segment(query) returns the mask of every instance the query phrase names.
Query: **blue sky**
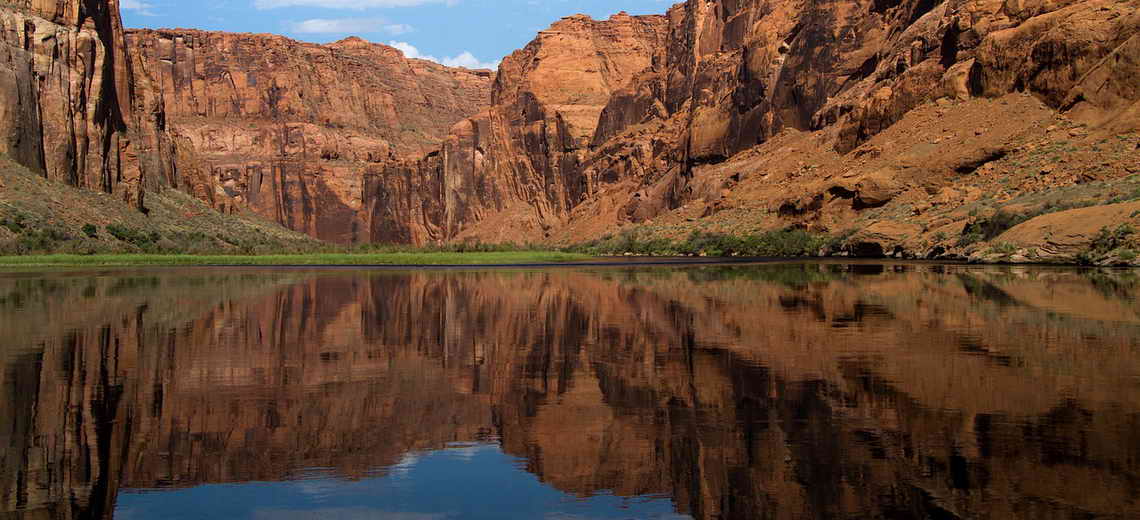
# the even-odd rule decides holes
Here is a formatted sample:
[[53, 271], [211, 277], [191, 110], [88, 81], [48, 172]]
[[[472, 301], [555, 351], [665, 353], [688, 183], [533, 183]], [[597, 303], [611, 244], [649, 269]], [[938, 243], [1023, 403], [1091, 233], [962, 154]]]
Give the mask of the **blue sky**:
[[120, 0], [124, 22], [127, 27], [177, 28], [281, 34], [300, 40], [324, 43], [352, 35], [398, 47], [411, 57], [421, 57], [451, 65], [473, 67], [493, 65], [502, 57], [530, 41], [536, 33], [563, 16], [582, 12], [601, 19], [623, 10], [633, 14], [662, 14], [675, 0]]

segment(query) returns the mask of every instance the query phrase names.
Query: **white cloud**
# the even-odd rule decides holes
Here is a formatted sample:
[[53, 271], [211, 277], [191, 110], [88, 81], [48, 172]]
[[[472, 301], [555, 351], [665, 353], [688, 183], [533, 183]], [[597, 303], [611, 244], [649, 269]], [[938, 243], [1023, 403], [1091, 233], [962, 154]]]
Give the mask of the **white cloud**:
[[154, 14], [151, 9], [155, 7], [154, 5], [141, 0], [122, 0], [120, 5], [121, 9], [137, 11], [139, 14], [151, 16]]
[[405, 24], [389, 24], [382, 27], [382, 31], [392, 35], [400, 35], [415, 31], [412, 26]]
[[462, 67], [470, 69], [497, 69], [500, 61], [490, 62], [482, 62], [475, 57], [471, 52], [465, 51], [453, 57], [445, 57], [441, 59], [434, 56], [421, 53], [418, 48], [406, 42], [396, 41], [389, 41], [388, 45], [401, 51], [407, 58], [421, 59], [435, 62], [450, 67]]
[[409, 24], [394, 24], [383, 18], [356, 18], [324, 19], [316, 18], [297, 22], [290, 22], [285, 25], [290, 32], [306, 34], [344, 34], [348, 33], [357, 34], [384, 33], [391, 35], [399, 35], [408, 33], [414, 30]]
[[439, 61], [444, 65], [452, 67], [462, 67], [470, 69], [497, 69], [499, 61], [491, 62], [480, 62], [470, 51], [465, 51], [458, 55], [450, 58], [446, 57]]
[[452, 6], [459, 0], [254, 0], [254, 6], [258, 9], [270, 9], [286, 7], [314, 7], [334, 9], [351, 9], [360, 10], [372, 8], [412, 7], [432, 3], [445, 3]]

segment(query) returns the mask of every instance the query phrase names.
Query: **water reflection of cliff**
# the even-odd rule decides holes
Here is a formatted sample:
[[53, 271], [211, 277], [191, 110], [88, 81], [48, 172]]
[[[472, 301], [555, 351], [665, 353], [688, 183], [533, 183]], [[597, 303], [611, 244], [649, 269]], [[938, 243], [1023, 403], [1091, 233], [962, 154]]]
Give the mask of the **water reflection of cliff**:
[[118, 490], [292, 478], [312, 468], [331, 468], [348, 479], [372, 475], [412, 451], [437, 449], [453, 441], [496, 438], [542, 480], [568, 493], [668, 494], [680, 511], [701, 518], [802, 518], [806, 517], [949, 518], [1136, 517], [1140, 508], [1140, 314], [1135, 282], [1120, 273], [1090, 275], [1061, 271], [813, 265], [717, 268], [530, 272], [292, 273], [194, 271], [188, 275], [0, 277], [1, 417], [10, 419], [0, 443], [0, 518], [97, 518], [110, 516]]

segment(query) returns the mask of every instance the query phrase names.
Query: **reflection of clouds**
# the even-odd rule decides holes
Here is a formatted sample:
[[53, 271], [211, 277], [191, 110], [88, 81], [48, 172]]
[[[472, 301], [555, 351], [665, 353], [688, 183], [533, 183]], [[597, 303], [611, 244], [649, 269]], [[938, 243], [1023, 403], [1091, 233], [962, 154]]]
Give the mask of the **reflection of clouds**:
[[341, 485], [340, 483], [327, 479], [315, 479], [313, 480], [303, 480], [292, 483], [292, 487], [302, 494], [317, 498], [327, 497], [336, 492]]
[[[565, 513], [548, 513], [542, 517], [546, 520], [612, 520], [613, 517], [593, 517], [586, 515], [581, 515]], [[654, 520], [692, 520], [691, 516], [672, 513], [652, 515], [646, 517], [637, 517], [640, 518], [646, 518]]]
[[[445, 449], [426, 452], [410, 452], [403, 454], [398, 462], [384, 468], [384, 476], [395, 479], [409, 479], [411, 474], [425, 457], [442, 456], [465, 463], [471, 462], [477, 455], [488, 450], [495, 451], [499, 449], [498, 444], [472, 443], [450, 443]], [[309, 472], [301, 475], [299, 479], [289, 483], [297, 492], [317, 500], [335, 495], [343, 489], [344, 482], [338, 478], [328, 468], [312, 468]]]
[[492, 444], [464, 444], [456, 443], [448, 446], [450, 447], [443, 452], [453, 458], [459, 459], [465, 462], [469, 462], [480, 453], [486, 451], [496, 451], [499, 449], [498, 445]]
[[389, 468], [390, 475], [394, 477], [405, 477], [413, 470], [420, 460], [420, 455], [413, 453], [407, 453], [402, 456], [400, 461]]
[[448, 518], [448, 514], [407, 513], [391, 512], [368, 508], [330, 508], [305, 511], [273, 510], [261, 510], [255, 511], [252, 518], [256, 520], [326, 520], [330, 519], [347, 520], [440, 520]]

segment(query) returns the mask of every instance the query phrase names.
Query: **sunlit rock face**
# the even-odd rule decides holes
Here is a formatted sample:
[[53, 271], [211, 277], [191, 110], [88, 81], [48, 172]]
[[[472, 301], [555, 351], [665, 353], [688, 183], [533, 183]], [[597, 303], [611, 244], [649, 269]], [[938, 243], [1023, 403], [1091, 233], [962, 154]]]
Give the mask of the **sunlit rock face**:
[[[321, 467], [351, 480], [384, 473], [413, 453], [467, 441], [496, 441], [540, 480], [568, 494], [667, 495], [679, 512], [701, 518], [878, 516], [1016, 518], [1085, 514], [1128, 517], [1137, 514], [1137, 428], [1140, 318], [1131, 281], [1113, 276], [1092, 279], [1080, 274], [812, 265], [729, 268], [532, 272], [308, 273], [208, 272], [91, 277], [70, 275], [44, 280], [0, 278], [0, 324], [6, 332], [0, 375], [0, 413], [11, 419], [0, 440], [0, 511], [17, 518], [107, 517], [121, 489], [181, 488], [209, 483], [290, 480]], [[1096, 488], [1071, 486], [1073, 481], [1095, 481]]]
[[408, 59], [397, 49], [352, 38], [327, 45], [306, 44], [277, 36], [202, 32], [191, 30], [123, 30], [117, 0], [43, 2], [26, 0], [0, 7], [0, 152], [53, 180], [114, 194], [144, 212], [146, 191], [173, 187], [194, 195], [223, 211], [254, 211], [285, 226], [333, 242], [349, 243], [369, 240], [368, 218], [363, 217], [365, 178], [402, 157], [420, 157], [440, 146], [454, 122], [478, 113], [489, 105], [493, 71], [450, 68], [423, 60]]
[[[972, 188], [1003, 190], [1010, 197], [1087, 182], [1085, 169], [1109, 180], [1135, 172], [1136, 160], [1106, 152], [1089, 167], [1045, 165], [1051, 175], [1002, 188], [997, 179], [980, 188], [964, 177], [1025, 146], [1067, 146], [1072, 136], [1046, 128], [1081, 123], [1114, 138], [1138, 130], [1140, 17], [1134, 1], [849, 0], [845, 2], [689, 0], [656, 17], [619, 14], [603, 21], [576, 14], [558, 21], [492, 71], [456, 69], [405, 57], [397, 49], [352, 38], [326, 45], [307, 44], [276, 36], [178, 30], [122, 30], [117, 0], [22, 0], [0, 8], [0, 151], [52, 179], [109, 193], [144, 211], [146, 190], [181, 189], [223, 211], [252, 211], [292, 229], [336, 243], [385, 242], [424, 244], [463, 240], [572, 242], [595, 238], [628, 225], [666, 221], [684, 230], [726, 211], [739, 213], [723, 222], [735, 234], [791, 226], [835, 234], [867, 221], [875, 208], [911, 205], [861, 238], [879, 248], [916, 250], [938, 233], [927, 228], [966, 225], [964, 220], [910, 222], [926, 207], [969, 204]], [[1025, 233], [1018, 244], [1048, 252], [1053, 244]]]
[[114, 194], [135, 208], [144, 208], [147, 177], [162, 177], [169, 167], [165, 159], [168, 148], [158, 113], [161, 109], [146, 91], [150, 85], [135, 78], [132, 57], [125, 47], [118, 0], [20, 0], [0, 6], [0, 151], [21, 164], [53, 180]]
[[387, 163], [402, 157], [421, 157], [440, 146], [452, 124], [484, 109], [490, 101], [491, 71], [451, 68], [418, 59], [407, 59], [398, 49], [353, 37], [326, 45], [304, 43], [278, 36], [180, 30], [129, 30], [126, 35], [129, 52], [139, 56], [164, 103], [169, 132], [177, 146], [176, 169], [170, 183], [222, 209], [249, 208], [292, 229], [334, 242], [351, 243], [370, 239], [359, 215], [364, 205], [364, 177], [384, 171]]
[[[371, 238], [375, 241], [408, 241], [419, 243], [474, 237], [491, 241], [514, 241], [543, 238], [581, 198], [580, 164], [587, 155], [600, 114], [612, 94], [650, 66], [667, 33], [666, 19], [661, 16], [631, 16], [621, 13], [606, 20], [595, 20], [583, 15], [564, 18], [551, 26], [525, 47], [504, 58], [492, 88], [490, 110], [455, 123], [441, 149], [428, 158], [396, 166], [380, 178], [369, 182], [365, 195], [376, 198], [370, 213]], [[433, 187], [411, 195], [414, 202], [393, 208], [389, 202], [405, 197], [404, 185]]]
[[[1012, 92], [1029, 92], [1050, 109], [1087, 122], [1135, 129], [1140, 69], [1134, 58], [1140, 19], [1135, 3], [1111, 1], [1003, 3], [953, 0], [949, 1], [753, 2], [691, 0], [669, 11], [670, 31], [663, 57], [610, 99], [595, 133], [593, 154], [580, 167], [590, 201], [570, 217], [571, 236], [588, 236], [603, 227], [590, 219], [641, 222], [695, 200], [719, 198], [721, 189], [734, 189], [742, 177], [767, 175], [771, 167], [757, 159], [789, 149], [799, 149], [798, 160], [813, 161], [823, 152], [847, 154], [904, 118], [907, 113], [939, 98], [1001, 97]], [[742, 196], [761, 206], [779, 207], [785, 201], [835, 198], [824, 189], [807, 194], [815, 182], [868, 175], [853, 163], [864, 155], [888, 152], [874, 146], [834, 164], [795, 177], [769, 179], [785, 189]], [[948, 183], [936, 170], [920, 177], [886, 169], [886, 182], [908, 185]], [[708, 165], [735, 158], [733, 182]], [[1002, 135], [993, 135], [963, 148], [1000, 148]], [[760, 146], [785, 131], [808, 133], [771, 147]], [[992, 109], [1017, 119], [1016, 110], [1003, 105]], [[907, 169], [905, 153], [888, 155]], [[821, 210], [835, 214], [847, 209], [838, 204]], [[929, 153], [932, 161], [947, 152]]]
[[[413, 241], [480, 239], [580, 241], [619, 229], [622, 224], [646, 223], [692, 205], [706, 211], [687, 216], [704, 218], [725, 209], [743, 208], [768, 217], [747, 224], [760, 227], [805, 226], [832, 232], [910, 189], [925, 202], [921, 189], [964, 188], [954, 172], [975, 169], [1027, 128], [1048, 127], [1059, 116], [1110, 129], [1136, 130], [1140, 70], [1135, 58], [1140, 19], [1134, 2], [1111, 0], [1010, 3], [958, 0], [851, 1], [834, 3], [691, 0], [675, 6], [663, 17], [617, 17], [603, 22], [574, 16], [558, 22], [501, 64], [489, 112], [456, 124], [437, 159], [398, 167], [401, 176], [420, 186], [432, 185], [430, 199], [395, 212], [378, 203], [370, 213], [372, 238]], [[905, 116], [944, 97], [940, 112], [964, 114], [933, 130]], [[956, 104], [971, 99], [998, 99], [1014, 93], [1031, 95], [1034, 114], [1020, 102], [993, 103], [982, 120]], [[932, 151], [891, 150], [895, 137], [867, 143], [895, 125]], [[390, 182], [378, 182], [365, 190], [379, 202], [402, 198], [406, 193]], [[979, 137], [937, 147], [947, 132]], [[936, 164], [915, 164], [912, 154]]]

